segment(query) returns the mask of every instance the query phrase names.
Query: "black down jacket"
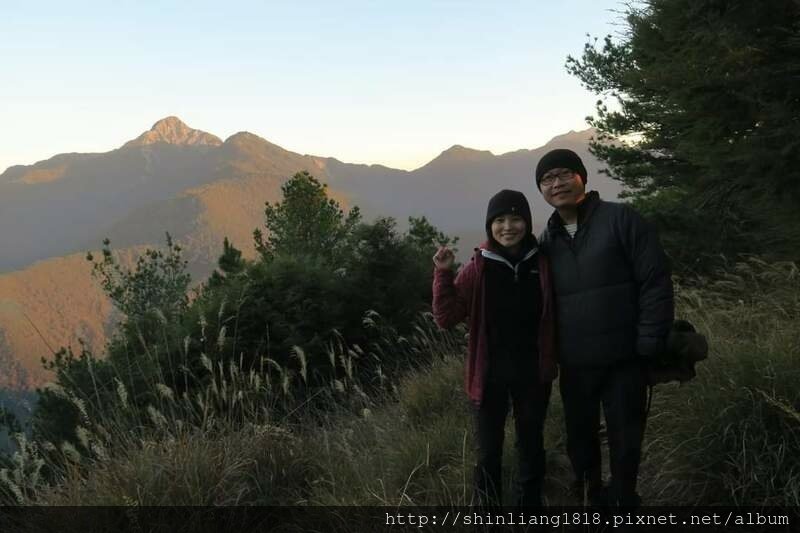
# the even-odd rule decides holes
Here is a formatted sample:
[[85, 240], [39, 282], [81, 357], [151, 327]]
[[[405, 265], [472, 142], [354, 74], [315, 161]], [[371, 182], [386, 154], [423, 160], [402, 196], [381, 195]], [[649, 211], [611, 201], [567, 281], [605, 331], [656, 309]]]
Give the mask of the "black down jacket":
[[556, 307], [557, 343], [560, 364], [571, 366], [606, 366], [635, 356], [654, 357], [662, 351], [674, 317], [673, 290], [668, 262], [655, 231], [637, 212], [627, 205], [602, 201], [596, 191], [591, 191], [578, 209], [578, 229], [574, 238], [570, 238], [557, 212], [552, 215], [541, 237], [541, 245], [550, 259]]

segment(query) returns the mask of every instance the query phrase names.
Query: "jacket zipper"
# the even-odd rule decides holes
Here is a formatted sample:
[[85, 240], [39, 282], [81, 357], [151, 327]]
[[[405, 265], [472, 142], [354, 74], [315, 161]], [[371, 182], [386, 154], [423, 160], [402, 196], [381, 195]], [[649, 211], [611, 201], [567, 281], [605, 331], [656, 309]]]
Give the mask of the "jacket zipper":
[[507, 259], [495, 253], [485, 249], [481, 249], [481, 253], [483, 257], [499, 261], [509, 266], [514, 272], [514, 278], [515, 284], [519, 279], [518, 270], [518, 266], [534, 255], [539, 249], [535, 247], [524, 256], [516, 265], [512, 265]]

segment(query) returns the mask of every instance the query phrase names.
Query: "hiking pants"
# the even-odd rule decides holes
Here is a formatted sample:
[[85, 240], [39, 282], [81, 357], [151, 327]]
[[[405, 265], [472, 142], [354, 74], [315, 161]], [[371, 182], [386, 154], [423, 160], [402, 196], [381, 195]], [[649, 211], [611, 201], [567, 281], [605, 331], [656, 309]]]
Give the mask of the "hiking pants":
[[600, 483], [602, 470], [599, 428], [601, 403], [604, 411], [608, 438], [611, 478], [609, 494], [611, 505], [636, 506], [639, 501], [636, 488], [645, 425], [647, 385], [645, 368], [640, 358], [607, 367], [561, 367], [560, 386], [567, 432], [567, 451], [575, 473], [578, 487], [596, 486]]
[[501, 470], [505, 423], [509, 408], [509, 397], [513, 406], [518, 464], [515, 501], [516, 506], [541, 506], [541, 495], [545, 466], [545, 455], [543, 439], [544, 422], [552, 388], [551, 384], [488, 382], [485, 388], [481, 405], [473, 408], [473, 412], [477, 458], [474, 475], [474, 502], [484, 506], [502, 505], [502, 479]]

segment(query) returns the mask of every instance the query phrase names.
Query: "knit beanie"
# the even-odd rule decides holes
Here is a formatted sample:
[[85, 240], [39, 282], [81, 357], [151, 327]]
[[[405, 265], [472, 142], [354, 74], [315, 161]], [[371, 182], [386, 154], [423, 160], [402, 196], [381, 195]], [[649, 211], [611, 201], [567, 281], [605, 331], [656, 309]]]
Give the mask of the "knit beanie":
[[531, 212], [529, 204], [523, 193], [518, 191], [505, 189], [497, 193], [490, 199], [487, 210], [485, 227], [488, 239], [496, 248], [499, 245], [492, 236], [491, 229], [492, 221], [500, 215], [511, 214], [520, 216], [525, 220], [526, 226], [526, 236], [532, 234], [533, 229]]
[[535, 177], [537, 186], [541, 191], [541, 180], [544, 174], [553, 169], [560, 168], [564, 168], [569, 169], [579, 174], [585, 186], [587, 179], [587, 171], [580, 157], [574, 151], [567, 149], [554, 149], [543, 156], [538, 163], [535, 172]]

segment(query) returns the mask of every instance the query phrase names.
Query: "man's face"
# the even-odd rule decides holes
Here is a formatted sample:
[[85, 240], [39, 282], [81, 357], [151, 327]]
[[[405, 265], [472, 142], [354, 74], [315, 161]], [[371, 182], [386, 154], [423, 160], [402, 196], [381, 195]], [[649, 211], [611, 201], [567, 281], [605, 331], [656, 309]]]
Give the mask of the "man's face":
[[570, 208], [575, 207], [582, 201], [585, 196], [585, 185], [580, 175], [570, 169], [562, 168], [557, 168], [549, 171], [543, 175], [540, 182], [541, 192], [545, 200], [556, 209], [561, 208]]

